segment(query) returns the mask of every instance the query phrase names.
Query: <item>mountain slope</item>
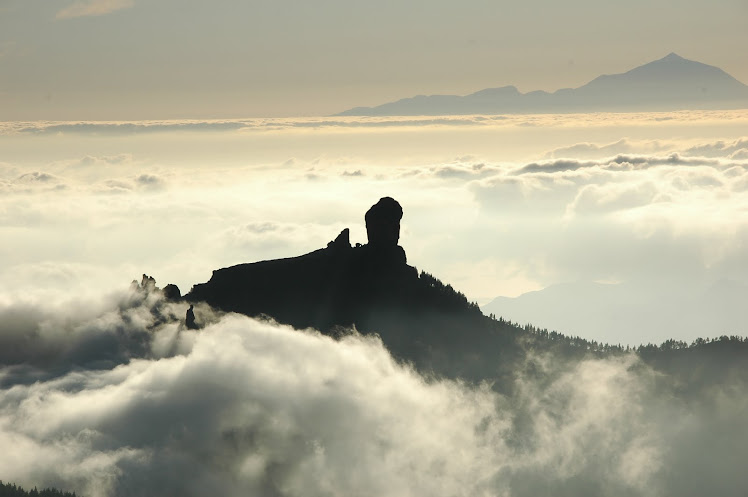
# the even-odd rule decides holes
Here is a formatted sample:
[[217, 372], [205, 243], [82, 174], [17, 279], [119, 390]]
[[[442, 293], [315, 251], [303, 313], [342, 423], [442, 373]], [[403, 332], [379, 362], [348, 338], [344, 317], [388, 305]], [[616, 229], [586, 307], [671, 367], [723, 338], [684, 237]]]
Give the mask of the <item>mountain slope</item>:
[[[551, 354], [559, 365], [572, 364], [585, 357], [619, 356], [625, 353], [622, 347], [593, 342], [528, 325], [522, 328], [506, 320], [486, 316], [462, 294], [427, 273], [419, 273], [407, 263], [405, 252], [398, 244], [402, 209], [394, 199], [385, 196], [366, 213], [368, 244], [351, 246], [347, 229], [326, 247], [298, 257], [249, 263], [216, 270], [208, 282], [195, 285], [185, 297], [190, 303], [204, 302], [223, 311], [240, 313], [252, 316], [268, 316], [301, 329], [311, 327], [335, 337], [351, 333], [376, 334], [394, 357], [412, 365], [421, 372], [471, 381], [491, 380], [494, 388], [506, 392], [514, 388], [514, 374], [536, 358]], [[748, 340], [736, 337], [725, 337], [718, 342], [702, 342], [693, 346], [671, 340], [662, 345], [640, 348], [641, 357], [655, 367], [685, 375], [693, 385], [704, 385], [730, 374], [748, 375], [748, 369], [741, 367], [748, 352]], [[692, 366], [695, 356], [700, 357], [700, 369], [694, 373]], [[701, 357], [699, 350], [718, 350]], [[583, 308], [569, 311], [584, 315]]]
[[431, 115], [567, 112], [700, 109], [721, 108], [748, 108], [748, 87], [717, 67], [686, 59], [672, 53], [663, 58], [643, 65], [621, 74], [603, 75], [576, 89], [562, 89], [552, 93], [540, 91], [521, 93], [513, 86], [484, 89], [466, 96], [448, 95], [420, 95], [373, 107], [358, 107], [337, 114], [343, 116]]

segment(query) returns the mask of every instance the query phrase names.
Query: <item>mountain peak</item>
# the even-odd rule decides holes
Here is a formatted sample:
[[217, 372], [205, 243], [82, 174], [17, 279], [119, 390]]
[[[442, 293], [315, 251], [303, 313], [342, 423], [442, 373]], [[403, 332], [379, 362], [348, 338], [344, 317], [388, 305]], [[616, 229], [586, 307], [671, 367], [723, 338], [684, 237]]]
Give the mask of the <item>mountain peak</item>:
[[507, 86], [492, 88], [487, 88], [473, 93], [467, 96], [469, 97], [478, 98], [483, 98], [515, 96], [520, 94], [520, 93], [516, 86], [511, 85]]
[[659, 60], [664, 61], [679, 61], [688, 60], [673, 52], [672, 52]]
[[748, 108], [748, 87], [717, 67], [684, 58], [672, 51], [664, 57], [634, 68], [623, 73], [603, 75], [578, 88], [559, 90], [551, 94], [543, 92], [522, 93], [514, 86], [484, 89], [466, 96], [442, 95], [403, 100], [371, 108], [354, 108], [339, 115], [436, 115], [481, 114], [577, 112], [665, 110]]

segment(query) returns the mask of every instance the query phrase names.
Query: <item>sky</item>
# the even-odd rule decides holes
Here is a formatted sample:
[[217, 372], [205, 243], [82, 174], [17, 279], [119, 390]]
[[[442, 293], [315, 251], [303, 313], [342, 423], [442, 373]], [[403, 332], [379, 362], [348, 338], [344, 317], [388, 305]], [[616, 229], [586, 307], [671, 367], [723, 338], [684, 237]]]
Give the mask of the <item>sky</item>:
[[674, 51], [683, 57], [719, 67], [743, 82], [748, 82], [748, 67], [741, 47], [748, 46], [744, 22], [748, 15], [748, 5], [742, 0], [720, 0], [716, 3], [672, 0], [598, 2], [589, 0], [551, 1], [421, 0], [404, 2], [219, 0], [211, 2], [171, 0], [1, 0], [0, 5], [0, 120], [86, 120], [195, 119], [330, 115], [355, 106], [369, 106], [419, 94], [465, 94], [489, 87], [516, 85], [522, 92], [580, 86], [601, 74], [621, 73]]

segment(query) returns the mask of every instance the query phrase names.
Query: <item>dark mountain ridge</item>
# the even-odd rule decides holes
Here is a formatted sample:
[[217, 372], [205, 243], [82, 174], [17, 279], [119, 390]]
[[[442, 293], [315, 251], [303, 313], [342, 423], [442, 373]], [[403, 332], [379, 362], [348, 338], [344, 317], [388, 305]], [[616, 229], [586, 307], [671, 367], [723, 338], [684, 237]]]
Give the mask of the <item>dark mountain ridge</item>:
[[523, 327], [493, 315], [486, 316], [462, 294], [425, 272], [420, 273], [407, 263], [405, 252], [398, 244], [402, 209], [395, 199], [384, 197], [365, 214], [368, 244], [351, 246], [348, 228], [326, 247], [298, 257], [249, 263], [216, 270], [208, 282], [195, 285], [185, 297], [190, 303], [205, 302], [218, 309], [258, 317], [266, 316], [298, 328], [313, 328], [332, 336], [351, 333], [377, 334], [395, 358], [412, 364], [421, 372], [471, 381], [492, 380], [495, 389], [511, 391], [516, 370], [527, 367], [528, 360], [543, 354], [553, 354], [559, 364], [571, 364], [585, 357], [608, 357], [634, 352], [650, 365], [687, 380], [691, 388], [705, 388], [715, 380], [736, 374], [748, 380], [748, 340], [736, 336], [696, 341], [691, 345], [671, 339], [659, 346], [650, 344], [633, 349], [590, 341], [527, 325]]
[[496, 371], [482, 361], [474, 364], [464, 359], [474, 353], [474, 347], [494, 333], [486, 333], [489, 319], [482, 314], [476, 304], [469, 303], [466, 297], [426, 273], [419, 274], [415, 268], [407, 264], [405, 252], [398, 244], [402, 208], [394, 199], [385, 196], [366, 213], [366, 223], [369, 242], [364, 245], [351, 246], [348, 228], [326, 247], [298, 257], [243, 264], [216, 270], [208, 282], [194, 286], [185, 297], [190, 302], [205, 302], [218, 309], [253, 316], [268, 316], [280, 322], [300, 328], [314, 328], [333, 336], [355, 329], [364, 334], [377, 333], [395, 356], [402, 360], [412, 362], [421, 369], [451, 376], [461, 376], [478, 379], [493, 375]]
[[658, 111], [671, 110], [748, 108], [748, 87], [719, 68], [683, 58], [673, 52], [663, 58], [635, 68], [625, 73], [600, 76], [580, 87], [561, 89], [551, 93], [540, 91], [522, 93], [514, 86], [484, 89], [465, 96], [451, 95], [420, 95], [372, 107], [358, 107], [344, 111], [339, 116], [449, 115], [462, 114], [549, 113], [608, 111]]

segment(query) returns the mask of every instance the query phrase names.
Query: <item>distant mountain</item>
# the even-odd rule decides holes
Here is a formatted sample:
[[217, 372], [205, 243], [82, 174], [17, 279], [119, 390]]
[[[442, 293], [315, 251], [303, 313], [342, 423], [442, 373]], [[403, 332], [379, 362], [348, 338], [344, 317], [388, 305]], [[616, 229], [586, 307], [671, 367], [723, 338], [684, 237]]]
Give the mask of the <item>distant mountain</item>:
[[698, 337], [708, 333], [724, 335], [745, 334], [748, 330], [741, 302], [748, 300], [748, 286], [729, 280], [721, 280], [711, 283], [688, 282], [677, 291], [661, 288], [653, 281], [637, 281], [615, 284], [580, 282], [556, 284], [539, 291], [529, 292], [513, 298], [499, 297], [481, 307], [484, 314], [493, 314], [514, 322], [531, 323], [539, 327], [557, 330], [566, 334], [580, 335], [599, 341], [617, 343], [623, 336], [631, 343], [661, 343], [670, 337], [673, 329], [678, 329], [681, 336]]
[[485, 89], [465, 96], [451, 95], [420, 95], [373, 107], [358, 107], [342, 112], [339, 116], [451, 115], [462, 114], [549, 113], [605, 111], [628, 111], [748, 108], [748, 87], [719, 68], [683, 58], [673, 52], [665, 57], [620, 74], [599, 76], [583, 86], [573, 89], [561, 89], [552, 93], [541, 91], [522, 93], [514, 86]]

